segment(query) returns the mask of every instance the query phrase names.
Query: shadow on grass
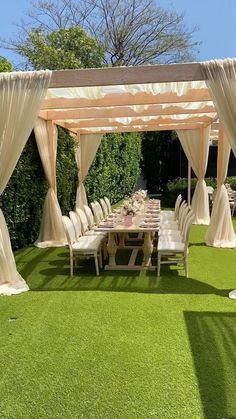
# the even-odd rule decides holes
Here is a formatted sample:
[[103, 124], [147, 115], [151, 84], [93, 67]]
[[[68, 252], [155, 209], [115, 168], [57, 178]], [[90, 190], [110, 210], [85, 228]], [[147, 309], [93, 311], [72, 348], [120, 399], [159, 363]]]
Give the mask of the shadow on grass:
[[[163, 266], [161, 272], [163, 276], [157, 277], [156, 272], [152, 271], [141, 272], [139, 271], [109, 271], [101, 270], [99, 278], [95, 274], [95, 269], [93, 259], [79, 262], [79, 268], [74, 270], [74, 276], [70, 278], [69, 257], [68, 249], [64, 248], [54, 248], [47, 249], [27, 248], [15, 255], [19, 271], [28, 284], [31, 290], [38, 291], [99, 291], [130, 292], [160, 294], [175, 294], [206, 295], [211, 294], [226, 297], [230, 290], [220, 290], [208, 284], [193, 278], [185, 278], [183, 269], [175, 267]], [[127, 263], [127, 255], [122, 250], [118, 256], [119, 263]]]
[[236, 313], [220, 312], [184, 312], [185, 320], [196, 373], [199, 385], [199, 390], [201, 397], [205, 419], [215, 419], [219, 418], [236, 419], [236, 397], [235, 399], [236, 388]]
[[31, 284], [31, 278], [27, 281], [31, 289], [39, 291], [76, 291], [102, 291], [125, 292], [153, 293], [158, 294], [179, 294], [204, 295], [211, 294], [223, 296], [227, 296], [230, 290], [221, 290], [195, 279], [179, 275], [177, 268], [172, 269], [166, 266], [162, 269], [163, 275], [158, 278], [156, 272], [150, 271], [143, 272], [137, 271], [111, 271], [101, 270], [99, 277], [95, 276], [95, 269], [92, 261], [83, 262], [78, 269], [75, 269], [75, 273], [73, 277], [69, 277], [69, 265], [60, 261], [48, 262], [48, 267], [39, 270], [40, 280]]

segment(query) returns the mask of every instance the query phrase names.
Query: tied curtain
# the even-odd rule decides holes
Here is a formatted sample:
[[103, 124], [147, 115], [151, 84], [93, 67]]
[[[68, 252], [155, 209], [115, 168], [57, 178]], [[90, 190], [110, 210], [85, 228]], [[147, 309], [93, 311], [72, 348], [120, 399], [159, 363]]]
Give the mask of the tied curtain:
[[[224, 60], [214, 60], [202, 63], [201, 65], [203, 74], [204, 74], [207, 86], [210, 91], [212, 97], [220, 120], [223, 125], [227, 139], [229, 142], [235, 156], [236, 156], [236, 123], [235, 125], [236, 117], [236, 73], [235, 69], [236, 65], [236, 59], [228, 59]], [[236, 300], [236, 289], [229, 293], [229, 297]]]
[[[51, 75], [51, 71], [0, 73], [0, 194], [2, 194], [10, 178], [25, 145], [29, 137], [40, 109], [42, 100], [44, 99], [49, 83]], [[18, 272], [16, 266], [6, 222], [2, 212], [0, 209], [0, 294], [7, 295], [18, 294], [22, 292], [28, 291], [28, 287], [24, 280]]]
[[84, 185], [84, 181], [90, 167], [94, 159], [99, 146], [101, 142], [102, 136], [101, 134], [83, 134], [78, 137], [78, 145], [76, 150], [76, 154], [75, 156], [78, 168], [78, 184], [76, 196], [76, 208], [83, 208], [83, 206], [88, 204], [85, 190]]
[[209, 133], [210, 127], [197, 129], [189, 130], [178, 130], [177, 133], [186, 156], [189, 161], [194, 172], [197, 177], [197, 182], [192, 201], [191, 207], [195, 215], [194, 224], [203, 224], [208, 225], [210, 221], [209, 208], [209, 199], [206, 184], [204, 178], [206, 171], [208, 159], [209, 145]]
[[56, 165], [57, 143], [57, 127], [50, 121], [47, 122], [39, 117], [34, 128], [35, 135], [38, 148], [41, 159], [44, 169], [46, 177], [50, 186], [46, 196], [43, 211], [43, 215], [40, 228], [39, 236], [35, 244], [36, 246], [42, 248], [49, 247], [64, 246], [67, 242], [65, 232], [62, 220], [62, 216], [57, 197], [56, 178]]
[[217, 165], [217, 188], [213, 203], [213, 205], [210, 223], [205, 237], [207, 245], [217, 247], [236, 247], [236, 238], [233, 227], [228, 196], [228, 194], [224, 182], [227, 175], [227, 171], [230, 152], [230, 146], [224, 133], [223, 129], [220, 129], [219, 134], [218, 146]]

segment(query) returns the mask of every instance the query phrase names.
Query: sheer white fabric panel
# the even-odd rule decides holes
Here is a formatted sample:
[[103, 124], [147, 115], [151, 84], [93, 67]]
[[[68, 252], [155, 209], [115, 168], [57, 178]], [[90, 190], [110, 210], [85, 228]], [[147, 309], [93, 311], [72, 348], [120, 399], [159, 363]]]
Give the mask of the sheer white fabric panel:
[[227, 171], [230, 152], [230, 147], [229, 143], [222, 130], [220, 130], [218, 145], [217, 168], [217, 189], [216, 194], [214, 200], [210, 223], [205, 237], [207, 245], [217, 247], [236, 247], [236, 237], [233, 226], [232, 221], [228, 196], [226, 188], [224, 185], [224, 181], [227, 175]]
[[76, 199], [76, 207], [83, 208], [83, 204], [87, 205], [87, 199], [85, 189], [83, 183], [90, 167], [94, 159], [99, 146], [101, 142], [102, 136], [101, 134], [93, 134], [91, 135], [80, 135], [79, 142], [76, 152], [76, 161], [78, 166], [79, 172], [79, 182], [77, 190]]
[[178, 130], [177, 133], [184, 151], [189, 161], [194, 172], [198, 179], [192, 200], [191, 207], [195, 215], [194, 224], [203, 224], [208, 225], [210, 221], [209, 208], [209, 199], [205, 181], [204, 178], [206, 171], [208, 159], [209, 145], [209, 134], [210, 128], [208, 127], [206, 128], [190, 130]]
[[[202, 70], [205, 77], [207, 86], [210, 91], [221, 122], [223, 123], [225, 132], [234, 154], [236, 157], [236, 127], [235, 123], [236, 119], [236, 73], [235, 69], [236, 63], [236, 59], [228, 59], [224, 60], [215, 60], [203, 63], [202, 64]], [[236, 289], [229, 293], [229, 298], [236, 299]], [[234, 240], [232, 235], [232, 245]], [[229, 211], [227, 207], [225, 211]]]
[[[45, 96], [51, 75], [51, 71], [41, 71], [39, 72], [33, 72], [1, 73], [0, 76], [0, 194], [2, 194], [15, 167], [27, 140], [33, 128], [35, 121], [40, 109], [42, 100]], [[0, 294], [7, 295], [17, 294], [28, 290], [29, 289], [24, 280], [17, 271], [6, 223], [2, 213], [0, 210]]]
[[63, 246], [67, 242], [64, 228], [62, 220], [62, 216], [56, 193], [56, 165], [57, 143], [57, 129], [55, 124], [49, 123], [39, 117], [34, 128], [35, 135], [38, 148], [46, 176], [50, 186], [49, 190], [46, 196], [45, 201], [40, 229], [39, 236], [35, 244], [38, 247], [50, 247]]
[[226, 136], [230, 144], [235, 156], [236, 156], [236, 102], [236, 59], [227, 59], [223, 60], [214, 60], [201, 63], [203, 74], [205, 75], [207, 87], [209, 89], [219, 116], [220, 120], [223, 124]]

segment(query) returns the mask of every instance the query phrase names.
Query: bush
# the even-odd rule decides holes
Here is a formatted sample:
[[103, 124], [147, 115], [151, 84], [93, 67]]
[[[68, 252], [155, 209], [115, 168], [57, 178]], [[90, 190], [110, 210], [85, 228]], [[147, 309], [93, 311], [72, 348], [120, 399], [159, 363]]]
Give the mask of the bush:
[[75, 152], [76, 142], [67, 132], [67, 131], [59, 127], [58, 128], [58, 136], [57, 159], [57, 164], [56, 168], [57, 172], [57, 194], [60, 207], [63, 214], [67, 214], [69, 210], [73, 209], [75, 205], [77, 184], [78, 184], [78, 172], [77, 165], [75, 161]]
[[1, 205], [8, 227], [11, 239], [12, 247], [15, 248], [23, 247], [32, 242], [37, 238], [44, 200], [47, 189], [47, 184], [36, 145], [35, 140], [33, 135], [31, 135], [25, 147], [14, 171], [1, 197]]
[[[171, 181], [167, 182], [167, 187], [162, 199], [162, 204], [165, 206], [173, 207], [175, 203], [176, 198], [180, 193], [182, 195], [183, 199], [187, 200], [187, 196], [188, 180], [187, 178], [178, 178]], [[212, 178], [205, 178], [205, 179], [207, 186], [212, 186], [214, 189], [216, 186], [216, 179]], [[192, 177], [191, 182], [191, 196], [193, 195], [197, 181], [197, 179]], [[230, 179], [235, 179], [236, 182], [236, 178], [232, 178]]]
[[103, 196], [108, 196], [112, 203], [116, 203], [127, 195], [131, 193], [133, 189], [140, 171], [139, 167], [141, 152], [141, 139], [140, 135], [136, 133], [130, 134], [106, 134], [103, 138], [94, 161], [85, 180], [85, 186], [89, 202], [90, 202]]

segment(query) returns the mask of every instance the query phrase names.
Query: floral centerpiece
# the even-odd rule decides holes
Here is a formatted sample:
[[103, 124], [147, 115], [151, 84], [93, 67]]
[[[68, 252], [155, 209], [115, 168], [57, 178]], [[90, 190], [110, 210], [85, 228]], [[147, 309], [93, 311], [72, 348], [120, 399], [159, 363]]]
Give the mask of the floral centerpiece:
[[126, 215], [130, 215], [134, 216], [137, 211], [137, 210], [131, 200], [128, 200], [124, 202], [123, 207], [123, 214]]
[[135, 201], [141, 204], [143, 203], [146, 198], [147, 194], [147, 191], [145, 190], [139, 189], [141, 190], [136, 191], [132, 196], [132, 201]]

